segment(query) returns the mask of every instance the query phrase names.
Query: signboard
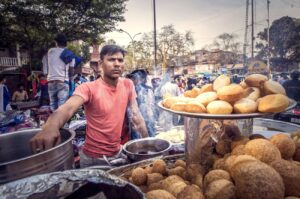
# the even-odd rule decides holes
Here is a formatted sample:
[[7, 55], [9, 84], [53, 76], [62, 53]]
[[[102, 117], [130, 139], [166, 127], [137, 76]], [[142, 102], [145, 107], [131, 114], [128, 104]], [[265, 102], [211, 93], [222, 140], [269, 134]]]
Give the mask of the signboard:
[[268, 70], [267, 64], [262, 61], [253, 59], [253, 60], [250, 61], [248, 65], [248, 73], [266, 73], [270, 72]]
[[81, 70], [82, 73], [87, 74], [92, 74], [93, 70], [94, 69], [90, 68], [82, 67]]

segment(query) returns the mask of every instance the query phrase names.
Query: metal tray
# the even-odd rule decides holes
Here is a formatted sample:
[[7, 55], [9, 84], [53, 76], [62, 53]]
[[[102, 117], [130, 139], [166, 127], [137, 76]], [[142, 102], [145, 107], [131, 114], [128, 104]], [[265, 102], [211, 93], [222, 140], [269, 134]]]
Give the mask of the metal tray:
[[[258, 113], [240, 114], [217, 114], [199, 113], [192, 113], [179, 111], [175, 111], [167, 108], [162, 105], [162, 101], [161, 100], [158, 104], [159, 107], [164, 110], [172, 113], [188, 117], [198, 118], [207, 119], [220, 119], [224, 120], [239, 119], [245, 119], [263, 117], [268, 115], [272, 115], [275, 113], [262, 113], [256, 112]], [[285, 111], [287, 111], [294, 108], [297, 104], [296, 100], [290, 99], [289, 98], [290, 102], [289, 106], [286, 109]]]
[[172, 155], [166, 156], [161, 156], [145, 160], [144, 160], [130, 164], [119, 167], [114, 168], [108, 171], [108, 173], [119, 177], [124, 177], [126, 178], [130, 176], [132, 170], [138, 167], [145, 167], [153, 164], [154, 160], [158, 159], [162, 159], [168, 164], [166, 165], [174, 164], [176, 160], [181, 159], [185, 159], [185, 154], [183, 153], [181, 154]]

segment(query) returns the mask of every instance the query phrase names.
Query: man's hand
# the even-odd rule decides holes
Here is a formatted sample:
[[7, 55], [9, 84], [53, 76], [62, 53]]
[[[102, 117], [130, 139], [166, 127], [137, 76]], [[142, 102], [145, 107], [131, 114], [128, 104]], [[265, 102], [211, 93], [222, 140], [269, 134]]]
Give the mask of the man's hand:
[[60, 138], [60, 134], [59, 130], [49, 129], [44, 129], [36, 134], [30, 141], [31, 148], [33, 153], [38, 153], [45, 150], [49, 149], [59, 144], [60, 144], [61, 140]]
[[59, 130], [72, 116], [80, 106], [84, 103], [84, 99], [81, 97], [76, 95], [69, 98], [66, 103], [61, 106], [54, 112], [51, 115], [44, 126], [42, 131], [41, 131], [32, 138], [30, 142], [31, 148], [34, 153], [37, 153], [41, 151], [49, 149], [55, 146], [60, 143], [60, 134]]

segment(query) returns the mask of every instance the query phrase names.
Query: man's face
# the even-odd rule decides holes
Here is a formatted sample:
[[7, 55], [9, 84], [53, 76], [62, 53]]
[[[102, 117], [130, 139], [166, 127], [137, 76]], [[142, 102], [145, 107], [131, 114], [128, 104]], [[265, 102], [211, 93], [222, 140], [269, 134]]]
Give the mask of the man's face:
[[120, 52], [119, 52], [112, 55], [105, 55], [103, 58], [102, 62], [103, 76], [104, 76], [111, 79], [117, 79], [122, 75], [124, 68], [124, 58], [122, 53]]
[[23, 91], [24, 89], [23, 85], [22, 87], [21, 85], [19, 88], [20, 91]]

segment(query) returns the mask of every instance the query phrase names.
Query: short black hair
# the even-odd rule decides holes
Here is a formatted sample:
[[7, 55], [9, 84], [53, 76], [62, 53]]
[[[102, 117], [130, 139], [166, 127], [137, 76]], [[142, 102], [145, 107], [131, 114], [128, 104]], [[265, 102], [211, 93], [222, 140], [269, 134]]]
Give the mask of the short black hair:
[[107, 55], [112, 55], [120, 52], [121, 54], [122, 52], [123, 57], [125, 56], [126, 52], [124, 49], [117, 45], [113, 45], [114, 44], [110, 45], [106, 45], [102, 47], [100, 54], [100, 59], [103, 60], [104, 56]]
[[65, 35], [63, 34], [57, 34], [55, 38], [53, 39], [57, 42], [58, 46], [63, 46], [63, 47], [67, 46], [67, 39]]
[[295, 80], [299, 79], [299, 71], [295, 70], [293, 72], [292, 70], [290, 77], [291, 75], [291, 79]]
[[138, 69], [133, 71], [132, 70], [131, 75], [136, 76], [138, 76], [143, 79], [146, 79], [148, 74], [146, 70], [142, 69]]
[[20, 88], [22, 85], [24, 88], [24, 85], [20, 83], [18, 85], [17, 83], [17, 88]]

